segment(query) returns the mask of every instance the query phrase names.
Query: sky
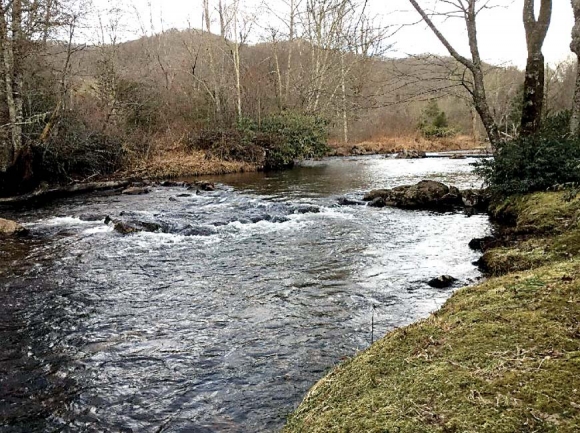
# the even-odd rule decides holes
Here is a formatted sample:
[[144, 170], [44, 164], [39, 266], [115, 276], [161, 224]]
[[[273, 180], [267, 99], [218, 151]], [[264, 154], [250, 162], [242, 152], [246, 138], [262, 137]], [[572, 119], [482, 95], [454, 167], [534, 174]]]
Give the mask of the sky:
[[[512, 65], [524, 68], [526, 61], [526, 50], [525, 37], [521, 15], [524, 0], [493, 0], [498, 7], [482, 12], [478, 20], [478, 30], [481, 54], [484, 60], [493, 64]], [[139, 32], [140, 20], [149, 32], [172, 28], [200, 27], [202, 19], [202, 0], [125, 0], [126, 21], [134, 28], [132, 35]], [[544, 46], [544, 52], [547, 63], [554, 64], [572, 57], [569, 49], [573, 19], [571, 4], [569, 0], [553, 0], [552, 22]], [[391, 57], [402, 57], [408, 55], [429, 53], [447, 55], [445, 49], [423, 22], [413, 25], [404, 26], [390, 41], [395, 46], [387, 55]], [[368, 0], [368, 10], [370, 15], [395, 28], [399, 26], [418, 22], [420, 18], [407, 0]], [[444, 34], [460, 53], [469, 55], [465, 27], [461, 20], [451, 19], [439, 24]], [[247, 11], [260, 11], [255, 13], [257, 22], [255, 26], [254, 42], [260, 39], [260, 29], [275, 23], [275, 19], [258, 7], [263, 4], [263, 0], [239, 0]], [[97, 7], [103, 10], [119, 4], [117, 0], [94, 0]], [[420, 0], [420, 4], [426, 8], [444, 6], [439, 0]], [[269, 7], [283, 9], [285, 3], [281, 0], [267, 0]], [[210, 0], [210, 6], [218, 1]]]

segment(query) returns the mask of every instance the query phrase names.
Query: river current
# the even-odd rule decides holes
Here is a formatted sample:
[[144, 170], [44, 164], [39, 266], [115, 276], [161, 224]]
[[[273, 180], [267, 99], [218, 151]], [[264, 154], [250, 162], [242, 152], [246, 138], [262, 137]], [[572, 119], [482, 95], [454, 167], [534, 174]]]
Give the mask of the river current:
[[[359, 200], [365, 191], [431, 179], [462, 187], [481, 187], [468, 159], [393, 160], [377, 156], [309, 162], [291, 171], [223, 176], [211, 179], [218, 182], [216, 191], [196, 193], [180, 187], [156, 187], [145, 196], [90, 195], [60, 200], [42, 208], [1, 215], [21, 221], [33, 233], [27, 238], [1, 241], [0, 257], [0, 432], [277, 432], [310, 387], [338, 362], [370, 346], [372, 320], [375, 340], [392, 329], [420, 319], [441, 306], [455, 289], [431, 289], [425, 281], [443, 274], [451, 274], [465, 286], [481, 276], [473, 263], [479, 256], [466, 246], [471, 238], [487, 235], [491, 227], [485, 216], [338, 205], [340, 196]], [[101, 221], [107, 215], [125, 221], [152, 222], [160, 227], [159, 232], [120, 235]]]

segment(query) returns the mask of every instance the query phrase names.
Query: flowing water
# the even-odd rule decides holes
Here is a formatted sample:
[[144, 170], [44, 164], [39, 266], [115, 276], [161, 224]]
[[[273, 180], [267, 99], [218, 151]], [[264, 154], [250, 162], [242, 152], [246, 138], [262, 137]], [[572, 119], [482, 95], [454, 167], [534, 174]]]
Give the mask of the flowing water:
[[[70, 431], [75, 432], [260, 432], [280, 430], [287, 416], [313, 384], [334, 365], [370, 345], [373, 315], [375, 338], [394, 328], [413, 322], [441, 306], [454, 290], [431, 289], [424, 281], [442, 274], [451, 274], [467, 285], [480, 276], [473, 262], [478, 256], [467, 247], [468, 240], [489, 233], [487, 217], [338, 205], [338, 197], [360, 198], [367, 189], [414, 183], [426, 177], [463, 187], [479, 186], [468, 160], [431, 159], [405, 160], [366, 157], [312, 162], [290, 171], [271, 174], [250, 174], [219, 177], [217, 191], [195, 194], [182, 188], [157, 187], [148, 196], [84, 196], [59, 201], [45, 208], [3, 215], [21, 220], [33, 233], [27, 239], [5, 240], [0, 248], [0, 428], [2, 432]], [[98, 219], [106, 215], [123, 220], [158, 223], [159, 233], [118, 234]]]

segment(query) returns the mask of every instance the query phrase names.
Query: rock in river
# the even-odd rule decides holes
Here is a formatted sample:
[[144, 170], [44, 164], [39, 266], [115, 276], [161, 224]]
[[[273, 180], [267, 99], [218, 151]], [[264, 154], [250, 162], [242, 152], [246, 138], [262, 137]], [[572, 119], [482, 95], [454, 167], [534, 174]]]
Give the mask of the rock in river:
[[457, 280], [457, 279], [451, 276], [447, 275], [443, 275], [429, 281], [428, 284], [430, 287], [437, 288], [447, 288], [452, 286]]
[[450, 187], [442, 183], [428, 180], [424, 180], [415, 185], [409, 185], [396, 187], [392, 189], [385, 189], [373, 190], [364, 196], [364, 200], [370, 202], [371, 206], [378, 207], [391, 206], [406, 209], [444, 209], [462, 205], [461, 198], [458, 188]]
[[470, 248], [476, 251], [483, 251], [491, 244], [497, 239], [492, 236], [485, 236], [487, 237], [479, 238], [475, 238], [471, 240], [468, 244]]
[[14, 221], [0, 218], [0, 235], [4, 235], [13, 236], [11, 235], [22, 236], [28, 234], [28, 230], [18, 223]]
[[149, 188], [145, 187], [130, 187], [122, 191], [122, 194], [127, 195], [141, 195], [149, 193]]
[[398, 153], [396, 157], [396, 159], [417, 159], [426, 158], [427, 154], [423, 151], [411, 149], [407, 150], [404, 150]]

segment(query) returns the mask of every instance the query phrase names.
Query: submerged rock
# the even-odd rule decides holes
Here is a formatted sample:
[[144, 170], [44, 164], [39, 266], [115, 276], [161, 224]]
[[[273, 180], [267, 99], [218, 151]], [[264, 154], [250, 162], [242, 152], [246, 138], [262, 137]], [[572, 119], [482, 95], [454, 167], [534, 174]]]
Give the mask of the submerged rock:
[[140, 232], [144, 230], [128, 224], [121, 221], [116, 221], [112, 223], [114, 224], [114, 230], [123, 235]]
[[0, 218], [0, 235], [11, 236], [24, 236], [29, 233], [28, 229], [27, 229], [18, 223], [14, 221]]
[[106, 217], [101, 214], [81, 214], [79, 217], [80, 220], [89, 222], [102, 221], [106, 219]]
[[196, 182], [196, 186], [202, 191], [215, 191], [215, 184], [211, 182], [205, 181], [198, 181], [200, 182]]
[[150, 192], [149, 188], [145, 187], [137, 187], [133, 186], [135, 187], [130, 187], [123, 190], [121, 194], [128, 195], [140, 195], [147, 194]]
[[294, 209], [293, 213], [298, 214], [316, 213], [320, 213], [320, 208], [316, 206], [310, 205], [299, 205]]
[[429, 281], [428, 284], [430, 287], [437, 288], [446, 288], [451, 287], [454, 283], [458, 281], [457, 279], [451, 276], [447, 275], [443, 275]]
[[408, 149], [410, 150], [404, 150], [398, 153], [396, 157], [396, 159], [419, 159], [426, 158], [427, 156], [425, 152], [423, 151], [412, 149]]
[[347, 197], [341, 197], [337, 199], [337, 203], [342, 206], [348, 206], [365, 205], [365, 202], [363, 201], [351, 199]]

